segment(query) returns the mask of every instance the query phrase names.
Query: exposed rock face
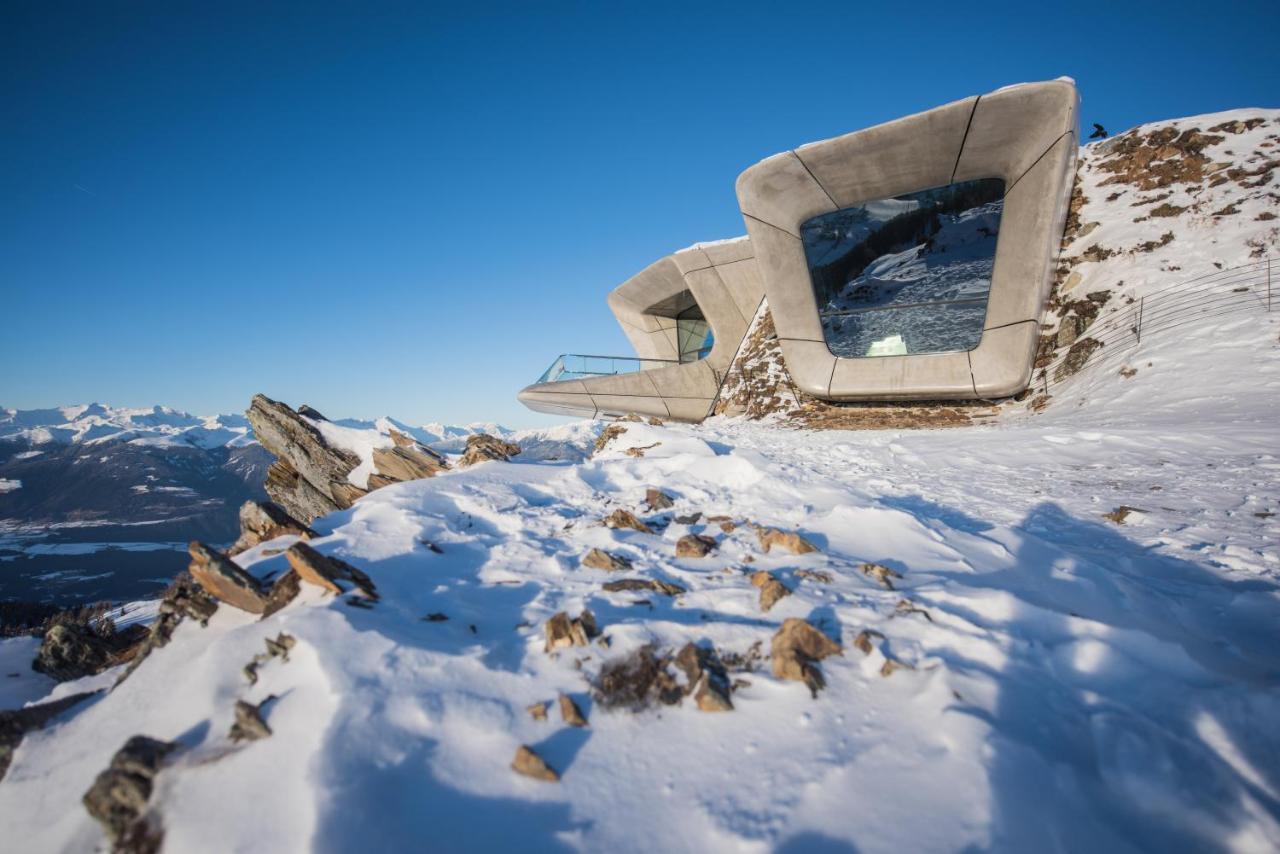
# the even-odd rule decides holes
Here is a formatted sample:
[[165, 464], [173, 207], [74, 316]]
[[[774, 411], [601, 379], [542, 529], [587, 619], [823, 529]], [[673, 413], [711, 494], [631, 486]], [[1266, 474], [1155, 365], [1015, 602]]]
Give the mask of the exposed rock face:
[[558, 773], [554, 770], [535, 752], [530, 747], [523, 745], [518, 748], [510, 767], [518, 773], [534, 779], [550, 782], [558, 782], [560, 778]]
[[512, 457], [520, 453], [521, 449], [518, 444], [504, 441], [484, 433], [478, 433], [468, 437], [465, 450], [461, 459], [458, 464], [461, 469], [480, 463], [490, 461], [508, 461]]
[[378, 448], [373, 451], [373, 462], [378, 474], [383, 476], [377, 483], [370, 477], [370, 486], [381, 486], [391, 482], [400, 482], [432, 477], [449, 467], [443, 457], [417, 444], [414, 445], [397, 445], [390, 448]]
[[597, 548], [592, 548], [582, 559], [581, 566], [613, 572], [627, 571], [632, 568], [632, 562], [626, 557], [610, 553]]
[[119, 682], [125, 679], [155, 650], [168, 644], [173, 632], [183, 619], [192, 618], [204, 625], [217, 610], [218, 602], [201, 588], [187, 572], [178, 575], [166, 590], [159, 607], [159, 615], [126, 672], [121, 676]]
[[767, 612], [783, 597], [790, 595], [792, 591], [771, 574], [764, 571], [757, 571], [751, 575], [751, 584], [760, 589], [759, 602], [762, 611]]
[[773, 548], [777, 547], [796, 555], [816, 552], [820, 551], [817, 546], [795, 532], [785, 531], [776, 528], [757, 526], [756, 531], [759, 542], [765, 552], [771, 552]]
[[267, 593], [258, 580], [221, 553], [203, 543], [193, 542], [188, 546], [192, 559], [189, 570], [193, 579], [211, 596], [234, 607], [255, 614], [263, 614], [267, 603]]
[[788, 618], [772, 638], [771, 651], [772, 667], [775, 677], [788, 680], [803, 681], [815, 697], [818, 691], [826, 685], [816, 662], [828, 656], [841, 653], [841, 646], [803, 619]]
[[646, 533], [653, 533], [652, 529], [629, 511], [619, 508], [603, 520], [603, 524], [607, 527], [615, 529], [631, 529]]
[[241, 535], [229, 551], [228, 555], [235, 555], [263, 542], [285, 535], [294, 535], [305, 539], [313, 537], [315, 533], [304, 523], [293, 517], [281, 506], [272, 502], [261, 502], [249, 500], [242, 505], [239, 512]]
[[161, 769], [165, 757], [176, 748], [174, 744], [144, 736], [134, 736], [114, 755], [108, 768], [100, 773], [82, 800], [89, 814], [102, 825], [113, 845], [113, 851], [143, 852], [159, 850], [160, 831], [147, 825], [145, 813], [153, 790], [155, 778]]
[[594, 616], [590, 610], [584, 610], [578, 619], [570, 619], [566, 612], [558, 612], [544, 624], [545, 651], [549, 653], [559, 649], [577, 646], [587, 646], [590, 640], [599, 634]]
[[67, 681], [100, 672], [108, 667], [112, 656], [111, 644], [82, 627], [56, 623], [46, 633], [42, 644], [32, 664], [32, 669], [46, 674], [59, 681]]
[[319, 516], [350, 506], [350, 491], [344, 488], [334, 491], [334, 484], [345, 484], [349, 473], [357, 467], [360, 461], [353, 453], [330, 446], [315, 427], [306, 419], [286, 405], [259, 394], [254, 397], [246, 414], [259, 441], [278, 461], [269, 468], [266, 487], [268, 494], [290, 514], [307, 522]]
[[58, 715], [92, 696], [98, 692], [83, 692], [40, 704], [13, 710], [0, 711], [0, 781], [2, 781], [11, 763], [13, 754], [26, 733], [40, 729]]
[[324, 555], [305, 543], [296, 543], [285, 552], [286, 558], [301, 580], [324, 588], [336, 594], [341, 594], [346, 592], [339, 582], [349, 583], [367, 598], [378, 599], [375, 585], [366, 573], [339, 559]]
[[696, 534], [687, 534], [679, 539], [676, 544], [676, 556], [681, 557], [698, 558], [705, 557], [715, 549], [717, 544], [715, 539], [708, 536]]

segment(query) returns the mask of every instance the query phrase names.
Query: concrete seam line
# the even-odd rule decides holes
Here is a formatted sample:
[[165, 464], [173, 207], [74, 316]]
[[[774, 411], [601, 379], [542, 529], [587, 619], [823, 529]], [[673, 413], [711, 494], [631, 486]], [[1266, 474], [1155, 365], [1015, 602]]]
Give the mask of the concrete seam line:
[[839, 211], [840, 207], [830, 193], [820, 181], [816, 177], [810, 168], [799, 155], [797, 151], [793, 150], [791, 152], [809, 175], [812, 179], [827, 197], [835, 209]]
[[834, 377], [834, 373], [840, 361], [840, 358], [833, 355], [832, 362], [832, 367], [827, 386], [826, 397], [830, 399], [831, 393], [831, 388]]
[[967, 140], [978, 105], [983, 97], [979, 94], [975, 99], [962, 139], [960, 147], [958, 151], [949, 183], [954, 183], [959, 164], [962, 158], [965, 144]]
[[740, 211], [743, 217], [753, 220], [783, 233], [797, 240], [801, 239], [798, 235], [793, 233], [786, 229], [747, 213], [744, 211]]
[[810, 339], [790, 337], [777, 336], [775, 340], [782, 341], [789, 341], [811, 343], [816, 343], [824, 344], [828, 343], [824, 340]]
[[1006, 200], [1014, 187], [1021, 181], [1023, 177], [1035, 168], [1044, 157], [1065, 137], [1074, 133], [1069, 130], [1061, 135], [1043, 151], [1029, 167], [1025, 170], [1007, 187], [1003, 198]]
[[971, 351], [966, 351], [966, 356], [969, 367], [969, 370], [971, 378], [971, 383], [975, 397], [977, 396], [976, 381], [973, 371]]

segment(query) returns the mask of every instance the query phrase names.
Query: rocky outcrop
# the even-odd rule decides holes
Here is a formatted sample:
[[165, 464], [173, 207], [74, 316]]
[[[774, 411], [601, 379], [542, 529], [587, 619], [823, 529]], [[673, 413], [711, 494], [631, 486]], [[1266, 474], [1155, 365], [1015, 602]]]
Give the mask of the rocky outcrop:
[[92, 696], [98, 692], [82, 692], [52, 701], [13, 710], [0, 711], [0, 781], [2, 781], [12, 761], [13, 753], [21, 742], [25, 734], [42, 728], [54, 718]]
[[175, 629], [186, 618], [194, 619], [204, 626], [217, 609], [218, 602], [200, 587], [188, 573], [184, 572], [176, 577], [163, 594], [159, 608], [158, 616], [126, 672], [121, 676], [119, 681], [126, 679], [154, 650], [167, 645]]
[[801, 681], [807, 685], [814, 697], [826, 684], [816, 663], [824, 658], [842, 653], [841, 646], [803, 619], [789, 617], [783, 624], [772, 639], [771, 649], [772, 671], [778, 679]]
[[518, 444], [505, 441], [484, 433], [478, 433], [468, 437], [465, 450], [461, 459], [458, 464], [461, 469], [480, 463], [490, 461], [509, 461], [511, 457], [519, 454], [522, 450]]
[[268, 592], [257, 579], [220, 552], [202, 543], [193, 542], [188, 546], [192, 561], [189, 567], [191, 576], [207, 594], [220, 601], [253, 614], [262, 614], [266, 608]]
[[92, 786], [82, 798], [88, 813], [101, 824], [112, 844], [112, 852], [153, 852], [159, 850], [161, 837], [160, 828], [148, 822], [146, 812], [156, 778], [166, 757], [177, 747], [171, 743], [140, 735], [132, 737], [114, 756], [108, 768], [99, 774]]
[[111, 659], [112, 651], [108, 642], [82, 627], [63, 624], [56, 624], [47, 631], [42, 644], [32, 665], [32, 669], [45, 674], [59, 681], [66, 681], [101, 672]]
[[562, 719], [568, 725], [581, 728], [589, 725], [587, 720], [581, 709], [575, 701], [569, 696], [563, 693], [558, 696], [558, 703]]
[[671, 496], [659, 489], [655, 488], [648, 488], [646, 491], [645, 503], [650, 512], [657, 512], [674, 507], [674, 501]]
[[376, 474], [370, 478], [369, 485], [375, 488], [393, 483], [432, 477], [449, 468], [444, 457], [420, 445], [397, 444], [390, 448], [376, 448], [372, 456]]
[[295, 518], [279, 505], [272, 502], [261, 502], [249, 500], [242, 505], [239, 512], [241, 535], [229, 551], [228, 555], [235, 555], [252, 547], [280, 536], [291, 535], [309, 539], [316, 534], [304, 523]]
[[351, 506], [351, 491], [341, 486], [336, 491], [334, 485], [347, 484], [347, 477], [361, 462], [355, 454], [329, 445], [312, 422], [286, 405], [259, 394], [254, 397], [246, 414], [258, 440], [277, 460], [268, 471], [266, 489], [271, 498], [292, 515], [307, 522], [322, 515]]
[[300, 542], [293, 545], [284, 553], [292, 569], [302, 581], [313, 584], [340, 595], [346, 591], [342, 584], [349, 584], [365, 597], [374, 600], [378, 599], [375, 585], [366, 573], [339, 559], [321, 554], [309, 545]]

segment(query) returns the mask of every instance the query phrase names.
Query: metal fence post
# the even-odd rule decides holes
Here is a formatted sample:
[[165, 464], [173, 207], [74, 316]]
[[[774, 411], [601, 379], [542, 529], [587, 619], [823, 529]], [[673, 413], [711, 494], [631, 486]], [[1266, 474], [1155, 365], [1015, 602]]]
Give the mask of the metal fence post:
[[1267, 311], [1271, 312], [1271, 259], [1269, 255], [1267, 258]]
[[1145, 296], [1139, 298], [1137, 313], [1136, 335], [1137, 341], [1135, 342], [1140, 344], [1141, 338], [1141, 331], [1143, 316]]

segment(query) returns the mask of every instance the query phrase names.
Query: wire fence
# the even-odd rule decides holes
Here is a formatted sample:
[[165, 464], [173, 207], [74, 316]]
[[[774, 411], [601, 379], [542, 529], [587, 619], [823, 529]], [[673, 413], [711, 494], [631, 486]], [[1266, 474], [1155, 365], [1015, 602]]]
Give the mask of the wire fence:
[[1074, 343], [1037, 370], [1033, 385], [1047, 393], [1050, 387], [1067, 379], [1087, 363], [1092, 367], [1114, 361], [1116, 357], [1128, 355], [1144, 339], [1182, 327], [1241, 312], [1260, 311], [1271, 312], [1273, 304], [1280, 308], [1280, 281], [1273, 282], [1273, 277], [1280, 274], [1280, 264], [1273, 273], [1273, 260], [1268, 257], [1245, 265], [1218, 270], [1152, 290], [1109, 312], [1104, 311], [1082, 332]]

